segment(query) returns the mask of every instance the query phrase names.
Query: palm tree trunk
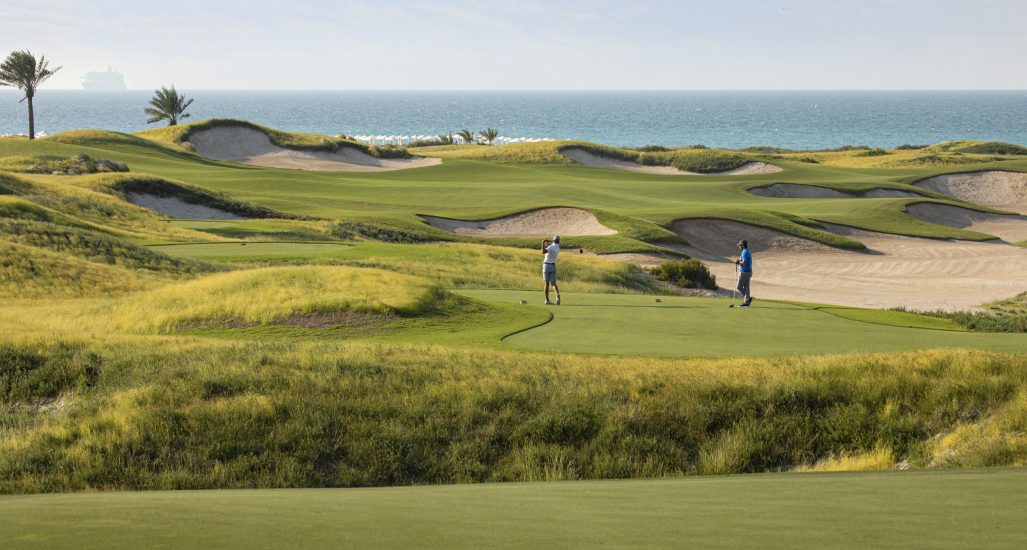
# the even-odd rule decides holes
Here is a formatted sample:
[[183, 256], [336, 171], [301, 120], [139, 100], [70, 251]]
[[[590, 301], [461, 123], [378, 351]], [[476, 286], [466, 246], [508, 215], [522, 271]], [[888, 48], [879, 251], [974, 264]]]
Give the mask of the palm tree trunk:
[[35, 135], [34, 128], [34, 119], [33, 100], [32, 96], [28, 95], [26, 97], [28, 104], [29, 126], [29, 138], [30, 140], [34, 139]]

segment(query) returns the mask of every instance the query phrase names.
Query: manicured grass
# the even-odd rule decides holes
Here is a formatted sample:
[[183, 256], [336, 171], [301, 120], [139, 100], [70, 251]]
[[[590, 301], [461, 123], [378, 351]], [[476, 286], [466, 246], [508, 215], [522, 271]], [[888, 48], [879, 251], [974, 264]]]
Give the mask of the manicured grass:
[[[80, 153], [126, 162], [134, 172], [145, 172], [224, 193], [236, 199], [288, 214], [379, 223], [385, 222], [436, 240], [448, 236], [422, 222], [415, 214], [429, 214], [473, 220], [546, 206], [575, 206], [606, 214], [604, 221], [620, 231], [619, 235], [582, 239], [589, 248], [610, 252], [643, 249], [666, 233], [656, 225], [687, 217], [724, 217], [798, 232], [836, 246], [848, 246], [843, 239], [794, 224], [795, 219], [830, 222], [886, 232], [930, 237], [984, 239], [982, 234], [927, 223], [904, 214], [903, 207], [912, 199], [780, 199], [755, 196], [745, 191], [750, 187], [776, 182], [808, 183], [851, 191], [882, 187], [915, 191], [908, 183], [944, 170], [958, 169], [958, 165], [883, 168], [865, 163], [905, 155], [950, 154], [946, 151], [902, 151], [880, 157], [854, 157], [855, 152], [821, 153], [859, 160], [846, 167], [799, 162], [787, 155], [771, 160], [784, 168], [781, 173], [750, 176], [667, 176], [635, 173], [566, 164], [537, 164], [533, 153], [522, 163], [513, 164], [448, 157], [441, 166], [381, 173], [337, 173], [276, 169], [261, 169], [206, 160], [136, 136], [98, 135], [69, 138], [0, 141], [0, 156], [70, 155]], [[972, 165], [974, 169], [1027, 169], [1027, 161], [1019, 155]], [[476, 147], [456, 149], [499, 153], [515, 149]], [[556, 146], [531, 144], [535, 149]], [[977, 157], [963, 154], [952, 159]]]
[[[175, 256], [181, 256], [190, 258], [229, 261], [248, 261], [265, 262], [311, 260], [322, 258], [347, 258], [354, 244], [335, 242], [282, 242], [240, 242], [218, 243], [198, 243], [151, 246], [152, 249]], [[220, 222], [196, 222], [190, 225], [197, 228], [207, 225], [225, 225]]]
[[[757, 300], [751, 308], [729, 308], [730, 299], [663, 297], [658, 304], [653, 296], [563, 293], [563, 305], [548, 308], [554, 317], [550, 323], [506, 338], [505, 343], [518, 348], [536, 350], [546, 349], [574, 353], [658, 355], [700, 357], [741, 356], [771, 356], [912, 350], [938, 348], [973, 348], [1016, 352], [1027, 349], [1027, 335], [954, 332], [954, 324], [913, 315], [848, 308], [830, 308], [826, 311], [795, 304]], [[541, 308], [542, 292], [480, 291], [461, 291], [466, 295], [487, 301], [516, 302], [523, 299]], [[950, 330], [930, 330], [891, 325], [933, 326]]]
[[0, 497], [0, 516], [4, 517], [0, 546], [27, 548], [280, 548], [284, 547], [393, 548], [786, 548], [1022, 548], [1027, 536], [1027, 468], [971, 471], [872, 473], [857, 474], [772, 474], [684, 479], [470, 485], [373, 489], [149, 492]]

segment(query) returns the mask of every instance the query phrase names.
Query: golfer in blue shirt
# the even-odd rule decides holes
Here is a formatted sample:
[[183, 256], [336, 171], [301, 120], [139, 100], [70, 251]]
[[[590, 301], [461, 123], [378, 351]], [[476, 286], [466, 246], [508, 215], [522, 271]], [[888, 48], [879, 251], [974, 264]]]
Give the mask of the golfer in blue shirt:
[[740, 256], [735, 262], [738, 267], [737, 289], [744, 300], [740, 307], [749, 307], [752, 301], [750, 293], [750, 282], [752, 275], [752, 270], [753, 264], [752, 255], [749, 249], [747, 240], [743, 240], [738, 241], [737, 245], [741, 251]]

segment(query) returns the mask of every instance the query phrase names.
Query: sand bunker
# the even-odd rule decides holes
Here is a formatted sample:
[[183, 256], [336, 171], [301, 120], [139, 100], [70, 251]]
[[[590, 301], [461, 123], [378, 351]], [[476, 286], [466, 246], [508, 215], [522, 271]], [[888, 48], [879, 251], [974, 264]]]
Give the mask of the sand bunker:
[[441, 159], [420, 157], [404, 159], [379, 159], [354, 148], [343, 147], [338, 152], [318, 151], [305, 151], [282, 148], [271, 143], [267, 135], [257, 129], [241, 126], [223, 126], [198, 131], [191, 134], [189, 141], [199, 155], [212, 159], [238, 162], [268, 167], [320, 171], [387, 171], [431, 166], [441, 163]]
[[1027, 240], [1027, 217], [1018, 215], [1008, 215], [988, 213], [945, 204], [924, 202], [907, 205], [906, 210], [910, 215], [931, 223], [966, 229], [972, 231], [994, 235], [1006, 241], [1013, 242]]
[[617, 169], [643, 173], [669, 175], [752, 175], [779, 172], [782, 168], [761, 162], [750, 162], [736, 169], [720, 172], [705, 174], [680, 170], [672, 166], [649, 166], [630, 161], [615, 159], [598, 155], [580, 148], [572, 147], [560, 150], [561, 154], [574, 161], [592, 167]]
[[[825, 224], [830, 231], [863, 242], [871, 253], [850, 252], [814, 243], [810, 246], [801, 239], [785, 236], [782, 244], [776, 244], [773, 239], [782, 238], [779, 232], [723, 220], [681, 220], [672, 227], [693, 245], [686, 252], [705, 261], [722, 286], [730, 288], [736, 276], [733, 260], [738, 255], [734, 243], [740, 238], [748, 238], [754, 253], [753, 296], [758, 297], [876, 308], [903, 307], [926, 310], [966, 310], [988, 301], [1010, 297], [1027, 289], [1027, 251], [1005, 243], [932, 240], [884, 234]], [[800, 246], [790, 246], [791, 239], [798, 239]]]
[[851, 194], [828, 188], [818, 186], [780, 183], [767, 186], [757, 187], [749, 189], [750, 193], [759, 196], [777, 198], [918, 198], [923, 196], [916, 193], [902, 190], [877, 188], [868, 191], [862, 194]]
[[794, 254], [813, 253], [834, 249], [830, 246], [814, 241], [766, 228], [738, 222], [720, 219], [708, 219], [703, 218], [678, 220], [672, 223], [670, 229], [687, 240], [691, 246], [679, 247], [685, 254], [706, 259], [723, 259], [737, 257], [739, 251], [735, 243], [744, 238], [749, 241], [751, 252], [756, 253], [772, 251], [787, 251]]
[[127, 193], [126, 198], [133, 204], [152, 210], [169, 217], [179, 219], [204, 220], [235, 220], [244, 218], [230, 212], [198, 204], [190, 203], [174, 197], [163, 197], [151, 194], [141, 193]]
[[1027, 173], [1000, 171], [979, 172], [941, 175], [916, 182], [914, 185], [954, 197], [969, 202], [995, 208], [1027, 214]]
[[554, 235], [569, 236], [615, 235], [616, 231], [601, 224], [590, 211], [573, 208], [558, 207], [538, 209], [496, 219], [476, 221], [459, 220], [425, 215], [420, 217], [434, 227], [461, 235], [485, 238], [520, 237], [550, 237]]

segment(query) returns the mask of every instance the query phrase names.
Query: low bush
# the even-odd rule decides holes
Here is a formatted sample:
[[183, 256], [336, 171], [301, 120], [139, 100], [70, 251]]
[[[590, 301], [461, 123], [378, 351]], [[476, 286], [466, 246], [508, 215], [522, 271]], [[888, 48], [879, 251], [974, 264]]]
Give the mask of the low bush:
[[677, 261], [669, 261], [652, 268], [651, 272], [658, 280], [670, 282], [684, 288], [703, 288], [713, 290], [718, 289], [715, 277], [704, 264], [695, 258]]
[[859, 157], [872, 157], [883, 156], [891, 154], [890, 152], [884, 149], [880, 148], [873, 148], [855, 154], [854, 156]]
[[904, 144], [894, 148], [897, 150], [915, 150], [924, 149], [930, 146], [926, 144]]
[[960, 148], [958, 152], [973, 154], [1008, 155], [1027, 155], [1027, 147], [1003, 142], [985, 142], [974, 144]]
[[332, 234], [343, 239], [353, 239], [360, 238], [393, 243], [425, 243], [446, 240], [443, 236], [434, 236], [405, 229], [386, 225], [385, 224], [365, 221], [343, 220], [334, 225], [331, 230]]
[[666, 152], [672, 150], [669, 148], [664, 146], [656, 145], [646, 145], [639, 147], [635, 148], [636, 151], [643, 152]]

